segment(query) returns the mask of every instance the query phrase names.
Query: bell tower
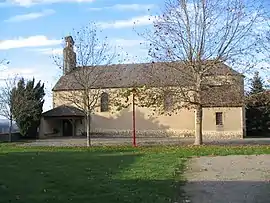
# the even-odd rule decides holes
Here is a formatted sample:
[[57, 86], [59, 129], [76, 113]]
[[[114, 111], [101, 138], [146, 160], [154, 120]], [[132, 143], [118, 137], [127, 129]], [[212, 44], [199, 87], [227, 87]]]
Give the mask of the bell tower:
[[73, 36], [68, 36], [66, 37], [65, 38], [65, 48], [63, 50], [63, 74], [65, 75], [67, 74], [76, 68], [76, 53], [74, 51], [74, 41], [72, 37]]

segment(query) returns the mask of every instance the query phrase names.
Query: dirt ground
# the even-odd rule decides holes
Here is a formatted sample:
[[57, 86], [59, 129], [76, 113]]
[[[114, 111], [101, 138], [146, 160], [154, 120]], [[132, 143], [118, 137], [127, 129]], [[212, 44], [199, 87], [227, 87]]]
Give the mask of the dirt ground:
[[185, 193], [186, 199], [182, 202], [199, 203], [270, 203], [270, 155], [253, 155], [251, 156], [235, 156], [213, 157], [200, 157], [191, 159], [187, 166], [186, 173], [187, 183], [185, 186]]

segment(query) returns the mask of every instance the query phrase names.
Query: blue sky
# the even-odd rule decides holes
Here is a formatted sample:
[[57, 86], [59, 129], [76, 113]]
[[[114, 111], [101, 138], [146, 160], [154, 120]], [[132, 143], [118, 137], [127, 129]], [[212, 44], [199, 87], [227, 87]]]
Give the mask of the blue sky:
[[[17, 74], [29, 78], [34, 77], [45, 82], [47, 90], [46, 101], [44, 106], [44, 110], [49, 110], [52, 106], [51, 89], [61, 74], [61, 70], [55, 65], [51, 57], [53, 53], [61, 53], [62, 49], [62, 38], [72, 33], [72, 29], [77, 30], [86, 25], [91, 21], [95, 22], [100, 25], [103, 30], [103, 35], [108, 36], [113, 45], [119, 45], [123, 47], [124, 51], [129, 53], [129, 57], [134, 60], [133, 56], [138, 56], [138, 58], [142, 58], [147, 55], [147, 50], [140, 46], [141, 39], [133, 30], [133, 22], [137, 21], [136, 31], [141, 31], [151, 24], [149, 20], [149, 14], [156, 14], [165, 2], [161, 0], [80, 0], [0, 0], [0, 59], [6, 58], [11, 63], [4, 67], [0, 73], [1, 79]], [[266, 5], [269, 0], [263, 0]]]
[[[45, 82], [47, 90], [46, 101], [44, 106], [44, 110], [49, 110], [52, 106], [51, 89], [61, 74], [61, 70], [55, 65], [51, 57], [54, 54], [61, 53], [62, 49], [62, 38], [72, 33], [73, 29], [78, 30], [82, 27], [87, 25], [90, 21], [98, 23], [102, 28], [104, 36], [108, 36], [113, 45], [120, 45], [125, 51], [129, 53], [131, 61], [133, 56], [145, 56], [148, 51], [139, 45], [142, 40], [133, 30], [133, 21], [139, 22], [136, 27], [136, 30], [141, 30], [146, 28], [151, 22], [148, 16], [158, 11], [163, 2], [162, 0], [131, 0], [127, 1], [121, 0], [12, 0], [0, 1], [0, 59], [6, 58], [11, 63], [2, 68], [5, 70], [1, 72], [1, 79], [17, 74], [29, 78], [34, 77]], [[152, 10], [149, 13], [148, 9]]]

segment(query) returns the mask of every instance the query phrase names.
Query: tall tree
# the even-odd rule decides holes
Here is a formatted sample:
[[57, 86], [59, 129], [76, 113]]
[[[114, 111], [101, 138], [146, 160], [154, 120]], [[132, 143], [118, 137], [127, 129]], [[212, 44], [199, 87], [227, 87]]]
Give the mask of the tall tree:
[[66, 46], [64, 50], [64, 65], [62, 65], [58, 58], [54, 57], [56, 63], [63, 71], [65, 76], [60, 79], [70, 91], [58, 91], [57, 98], [59, 98], [61, 104], [69, 104], [73, 105], [84, 112], [85, 116], [85, 123], [84, 121], [87, 137], [87, 146], [91, 146], [91, 139], [90, 135], [91, 129], [91, 117], [94, 111], [99, 105], [99, 99], [101, 95], [101, 86], [97, 86], [97, 84], [100, 80], [105, 81], [105, 79], [110, 82], [110, 74], [106, 72], [106, 67], [111, 64], [116, 57], [114, 49], [109, 45], [107, 37], [103, 38], [100, 37], [101, 32], [94, 23], [90, 23], [89, 26], [83, 27], [79, 31], [75, 31], [72, 37], [66, 37]]
[[246, 96], [246, 122], [247, 134], [250, 135], [258, 135], [267, 134], [269, 130], [270, 120], [270, 100], [269, 93], [265, 88], [263, 79], [260, 77], [259, 72], [255, 72], [254, 76], [252, 79], [251, 83], [250, 90]]
[[12, 139], [12, 132], [14, 117], [13, 118], [14, 106], [14, 102], [15, 98], [18, 104], [19, 103], [22, 101], [17, 100], [15, 97], [14, 90], [14, 89], [16, 85], [17, 77], [13, 77], [15, 78], [8, 78], [6, 79], [4, 84], [3, 85], [0, 89], [0, 115], [4, 117], [9, 120], [9, 140], [11, 143]]
[[18, 82], [16, 86], [13, 91], [14, 102], [13, 113], [14, 118], [20, 130], [20, 132], [23, 136], [32, 137], [36, 137], [37, 133], [37, 129], [40, 123], [40, 122], [44, 101], [45, 92], [44, 88], [44, 84], [41, 83], [41, 81], [35, 84], [35, 79], [30, 80], [26, 82], [22, 77]]
[[249, 94], [252, 95], [253, 95], [264, 92], [265, 90], [264, 86], [264, 82], [263, 80], [260, 76], [258, 71], [257, 70], [254, 74], [253, 78], [252, 78], [250, 90]]
[[[163, 106], [165, 91], [169, 91], [176, 102], [176, 110], [183, 107], [191, 108], [195, 109], [195, 116], [196, 120], [195, 131], [195, 145], [202, 145], [202, 128], [203, 98], [205, 90], [215, 91], [215, 86], [232, 85], [231, 80], [235, 82], [235, 87], [241, 91], [242, 81], [237, 77], [233, 78], [230, 73], [221, 76], [220, 73], [224, 63], [242, 72], [241, 67], [245, 67], [246, 70], [252, 67], [256, 61], [256, 53], [258, 49], [257, 39], [253, 32], [261, 18], [260, 8], [255, 7], [243, 0], [196, 0], [192, 1], [186, 0], [165, 0], [165, 8], [161, 14], [154, 19], [153, 26], [153, 30], [148, 30], [144, 33], [140, 34], [149, 42], [149, 54], [154, 63], [159, 62], [164, 62], [163, 66], [169, 71], [175, 71], [181, 76], [173, 82], [177, 84], [178, 88], [167, 88], [163, 91], [159, 90], [150, 95], [148, 101], [158, 108]], [[222, 90], [217, 88], [215, 100], [223, 101], [224, 97], [219, 97], [219, 92], [235, 88], [225, 88]], [[156, 73], [153, 79], [160, 80]], [[156, 98], [155, 100], [150, 98]]]

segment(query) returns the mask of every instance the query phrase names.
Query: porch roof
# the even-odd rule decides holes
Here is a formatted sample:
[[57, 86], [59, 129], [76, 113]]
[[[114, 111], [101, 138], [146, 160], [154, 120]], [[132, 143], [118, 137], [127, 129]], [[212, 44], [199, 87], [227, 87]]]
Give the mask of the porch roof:
[[83, 117], [85, 116], [83, 111], [77, 108], [72, 106], [62, 105], [60, 106], [59, 106], [43, 113], [42, 115], [44, 118], [53, 117]]

